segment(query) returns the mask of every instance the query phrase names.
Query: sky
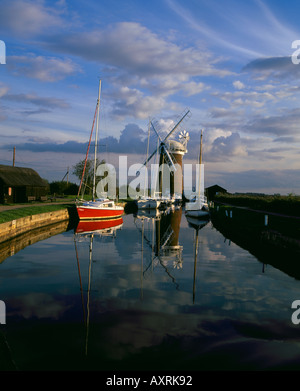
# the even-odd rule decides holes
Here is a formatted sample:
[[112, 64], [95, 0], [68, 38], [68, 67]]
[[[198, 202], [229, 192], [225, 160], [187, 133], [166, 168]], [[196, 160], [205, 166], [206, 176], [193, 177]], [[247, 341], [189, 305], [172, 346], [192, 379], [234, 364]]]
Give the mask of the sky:
[[[189, 132], [188, 152], [184, 157], [184, 163], [195, 164], [199, 153], [200, 133], [203, 129], [203, 162], [205, 166], [205, 187], [217, 184], [232, 193], [241, 192], [300, 194], [300, 84], [300, 64], [296, 40], [300, 40], [299, 16], [300, 6], [297, 0], [282, 1], [276, 0], [90, 0], [86, 1], [2, 0], [0, 10], [0, 142], [0, 164], [11, 165], [15, 146], [15, 165], [21, 167], [31, 167], [50, 182], [63, 179], [69, 170], [69, 181], [80, 182], [72, 173], [74, 165], [85, 157], [97, 100], [99, 79], [101, 79], [101, 97], [99, 131], [99, 157], [118, 167], [119, 156], [128, 156], [128, 165], [145, 162], [148, 128], [150, 119], [161, 136], [165, 135], [189, 109], [190, 114], [172, 136], [176, 138], [183, 129]], [[156, 147], [156, 134], [151, 130], [151, 149]], [[3, 62], [3, 46], [6, 50]]]

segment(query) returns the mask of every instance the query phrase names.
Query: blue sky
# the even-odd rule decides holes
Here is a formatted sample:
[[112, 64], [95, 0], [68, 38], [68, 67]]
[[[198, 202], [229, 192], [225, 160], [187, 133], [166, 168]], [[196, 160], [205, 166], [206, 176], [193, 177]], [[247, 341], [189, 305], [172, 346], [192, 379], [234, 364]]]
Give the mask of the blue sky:
[[102, 81], [100, 128], [101, 157], [117, 166], [119, 155], [128, 155], [129, 164], [143, 162], [146, 153], [148, 120], [155, 120], [162, 135], [188, 107], [192, 114], [183, 126], [191, 134], [184, 162], [194, 163], [198, 153], [200, 129], [204, 130], [203, 147], [206, 178], [205, 185], [219, 184], [231, 192], [300, 193], [299, 135], [300, 119], [300, 93], [299, 88], [300, 66], [291, 62], [292, 42], [300, 38], [298, 18], [300, 7], [298, 1], [234, 0], [144, 0], [34, 1], [2, 0], [0, 14], [0, 39], [6, 44], [6, 64], [0, 64], [0, 164], [12, 164], [12, 147], [16, 146], [16, 165], [34, 168], [49, 181], [62, 179], [68, 169], [85, 157], [87, 142], [90, 134], [96, 102], [99, 76]]

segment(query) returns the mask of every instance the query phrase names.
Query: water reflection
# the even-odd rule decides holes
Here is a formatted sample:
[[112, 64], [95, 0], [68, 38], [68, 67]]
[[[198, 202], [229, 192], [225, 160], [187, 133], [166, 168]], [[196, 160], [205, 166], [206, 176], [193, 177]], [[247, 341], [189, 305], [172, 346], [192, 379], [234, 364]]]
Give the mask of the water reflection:
[[193, 303], [195, 303], [196, 291], [196, 279], [197, 263], [198, 255], [199, 235], [199, 231], [208, 224], [209, 220], [209, 218], [204, 218], [204, 219], [187, 216], [187, 219], [189, 226], [195, 230], [194, 245], [194, 267], [193, 288]]
[[[266, 271], [268, 265], [272, 265], [285, 273], [299, 280], [300, 280], [300, 266], [299, 262], [300, 252], [300, 241], [297, 237], [297, 232], [300, 232], [300, 223], [294, 222], [293, 238], [281, 232], [280, 227], [275, 230], [262, 225], [251, 227], [247, 226], [247, 221], [243, 224], [233, 218], [227, 218], [216, 211], [212, 215], [213, 226], [224, 236], [225, 240], [231, 241], [255, 256], [262, 264], [262, 273]], [[282, 229], [289, 225], [289, 219], [282, 219], [281, 226]], [[272, 216], [272, 220], [281, 219], [275, 216]]]
[[[19, 369], [86, 369], [90, 370], [119, 369], [260, 369], [300, 365], [299, 331], [290, 321], [292, 301], [300, 297], [300, 287], [298, 281], [270, 266], [265, 274], [255, 257], [219, 232], [210, 221], [187, 220], [179, 207], [161, 212], [126, 215], [123, 220], [81, 225], [26, 247], [0, 264], [0, 297], [7, 305], [6, 342], [13, 353], [12, 358]], [[0, 368], [4, 369], [6, 364], [0, 348]]]
[[[93, 242], [95, 237], [106, 237], [115, 238], [118, 230], [122, 228], [124, 218], [120, 217], [115, 219], [101, 220], [87, 220], [79, 221], [76, 226], [74, 230], [74, 243], [75, 247], [80, 286], [82, 307], [83, 311], [83, 315], [86, 331], [85, 353], [87, 356], [88, 350], [88, 344], [90, 313], [90, 303], [91, 281], [91, 277], [93, 254]], [[88, 275], [87, 298], [86, 305], [84, 299], [84, 291], [82, 283], [82, 279], [77, 244], [78, 241], [86, 240], [89, 239], [89, 258]]]
[[[120, 248], [119, 256], [120, 261], [108, 256], [109, 251], [99, 258], [99, 247], [94, 246], [95, 231], [99, 234], [103, 244], [105, 229], [120, 227], [117, 222], [112, 220], [104, 224], [102, 231], [91, 227], [76, 226], [74, 235], [83, 311], [86, 330], [86, 337], [85, 354], [93, 354], [94, 350], [93, 343], [89, 342], [90, 332], [90, 317], [92, 313], [94, 328], [100, 322], [101, 326], [104, 319], [112, 325], [109, 329], [101, 329], [101, 333], [106, 335], [106, 339], [102, 341], [102, 347], [110, 359], [120, 359], [125, 354], [119, 347], [123, 344], [132, 344], [131, 349], [139, 350], [138, 346], [151, 346], [150, 341], [154, 334], [161, 342], [166, 331], [165, 326], [158, 331], [157, 326], [163, 322], [172, 330], [175, 318], [178, 330], [182, 327], [186, 330], [185, 321], [176, 315], [180, 307], [189, 301], [185, 286], [188, 281], [193, 281], [193, 302], [195, 302], [196, 271], [199, 230], [209, 222], [195, 221], [189, 224], [191, 232], [195, 232], [195, 239], [194, 278], [183, 273], [183, 246], [180, 241], [180, 229], [182, 222], [182, 207], [176, 207], [161, 211], [142, 211], [126, 219], [127, 224], [129, 219], [133, 218], [134, 226], [125, 227], [122, 233], [130, 232], [131, 243], [135, 241], [134, 227], [139, 234], [134, 252], [124, 251], [126, 247], [118, 230], [114, 231], [113, 238], [113, 245]], [[89, 246], [83, 259], [89, 254], [87, 281], [87, 289], [82, 286], [82, 276], [77, 245], [83, 234], [89, 241]], [[168, 297], [172, 285], [179, 292], [174, 301]], [[123, 265], [124, 255], [129, 252], [131, 256], [127, 263]], [[111, 319], [111, 313], [117, 314], [115, 320]], [[125, 325], [131, 323], [130, 332]], [[147, 328], [151, 333], [152, 337], [145, 332]], [[108, 348], [106, 340], [112, 345]], [[179, 279], [184, 283], [180, 287]], [[190, 327], [196, 327], [192, 321]], [[132, 340], [134, 334], [136, 343]], [[93, 259], [93, 250], [96, 255]], [[136, 340], [140, 334], [139, 342]], [[190, 268], [187, 263], [188, 273]], [[128, 314], [128, 308], [132, 308]], [[88, 263], [84, 262], [86, 268]], [[168, 281], [172, 283], [169, 287]]]
[[[182, 208], [174, 206], [162, 211], [157, 210], [139, 211], [135, 216], [135, 225], [141, 234], [142, 246], [142, 264], [143, 262], [143, 254], [144, 242], [151, 248], [151, 262], [147, 265], [143, 271], [143, 277], [147, 273], [149, 269], [153, 270], [153, 267], [160, 264], [164, 269], [174, 283], [178, 287], [175, 279], [169, 271], [169, 266], [179, 269], [182, 269], [182, 247], [179, 243], [179, 236], [182, 213]], [[145, 220], [151, 226], [150, 235], [145, 232]]]
[[116, 236], [117, 230], [121, 228], [123, 224], [123, 218], [121, 217], [116, 219], [100, 220], [85, 220], [79, 221], [75, 229], [75, 235], [83, 237], [87, 237], [92, 235], [105, 236]]
[[28, 246], [33, 245], [33, 244], [64, 232], [69, 229], [69, 222], [66, 220], [52, 225], [33, 230], [18, 236], [10, 240], [0, 243], [0, 263], [9, 257], [12, 256]]

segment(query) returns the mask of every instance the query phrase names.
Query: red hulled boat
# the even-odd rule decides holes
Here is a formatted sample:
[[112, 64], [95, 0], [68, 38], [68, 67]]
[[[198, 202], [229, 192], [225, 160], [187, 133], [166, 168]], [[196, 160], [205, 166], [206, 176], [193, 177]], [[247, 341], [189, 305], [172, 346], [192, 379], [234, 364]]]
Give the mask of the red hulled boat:
[[92, 129], [89, 142], [83, 171], [80, 186], [79, 185], [78, 197], [80, 192], [84, 178], [87, 160], [92, 137], [96, 114], [97, 114], [96, 130], [95, 137], [95, 147], [94, 162], [93, 185], [93, 197], [92, 201], [77, 200], [76, 205], [79, 220], [88, 220], [109, 219], [113, 219], [122, 216], [124, 213], [124, 208], [113, 201], [105, 198], [101, 199], [96, 199], [96, 166], [97, 162], [98, 132], [99, 112], [100, 102], [101, 80], [99, 82], [99, 87], [98, 98], [95, 113]]
[[114, 201], [107, 199], [101, 199], [93, 201], [85, 202], [76, 206], [79, 219], [81, 220], [110, 219], [114, 219], [123, 215], [124, 213], [124, 209], [122, 206], [116, 205]]

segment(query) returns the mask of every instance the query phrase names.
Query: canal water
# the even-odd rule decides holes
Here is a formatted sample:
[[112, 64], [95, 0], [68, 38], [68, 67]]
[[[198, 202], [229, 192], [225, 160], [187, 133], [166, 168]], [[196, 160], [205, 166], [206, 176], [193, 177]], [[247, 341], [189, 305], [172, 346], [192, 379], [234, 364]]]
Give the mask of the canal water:
[[0, 325], [0, 370], [198, 370], [245, 370], [300, 369], [300, 325], [292, 323], [292, 302], [300, 298], [300, 281], [294, 276], [258, 259], [246, 249], [240, 247], [217, 230], [210, 220], [197, 225], [187, 219], [180, 208], [156, 216], [130, 214], [108, 225], [68, 227], [66, 223], [33, 233], [1, 247], [0, 256], [0, 299], [6, 304], [6, 323]]

